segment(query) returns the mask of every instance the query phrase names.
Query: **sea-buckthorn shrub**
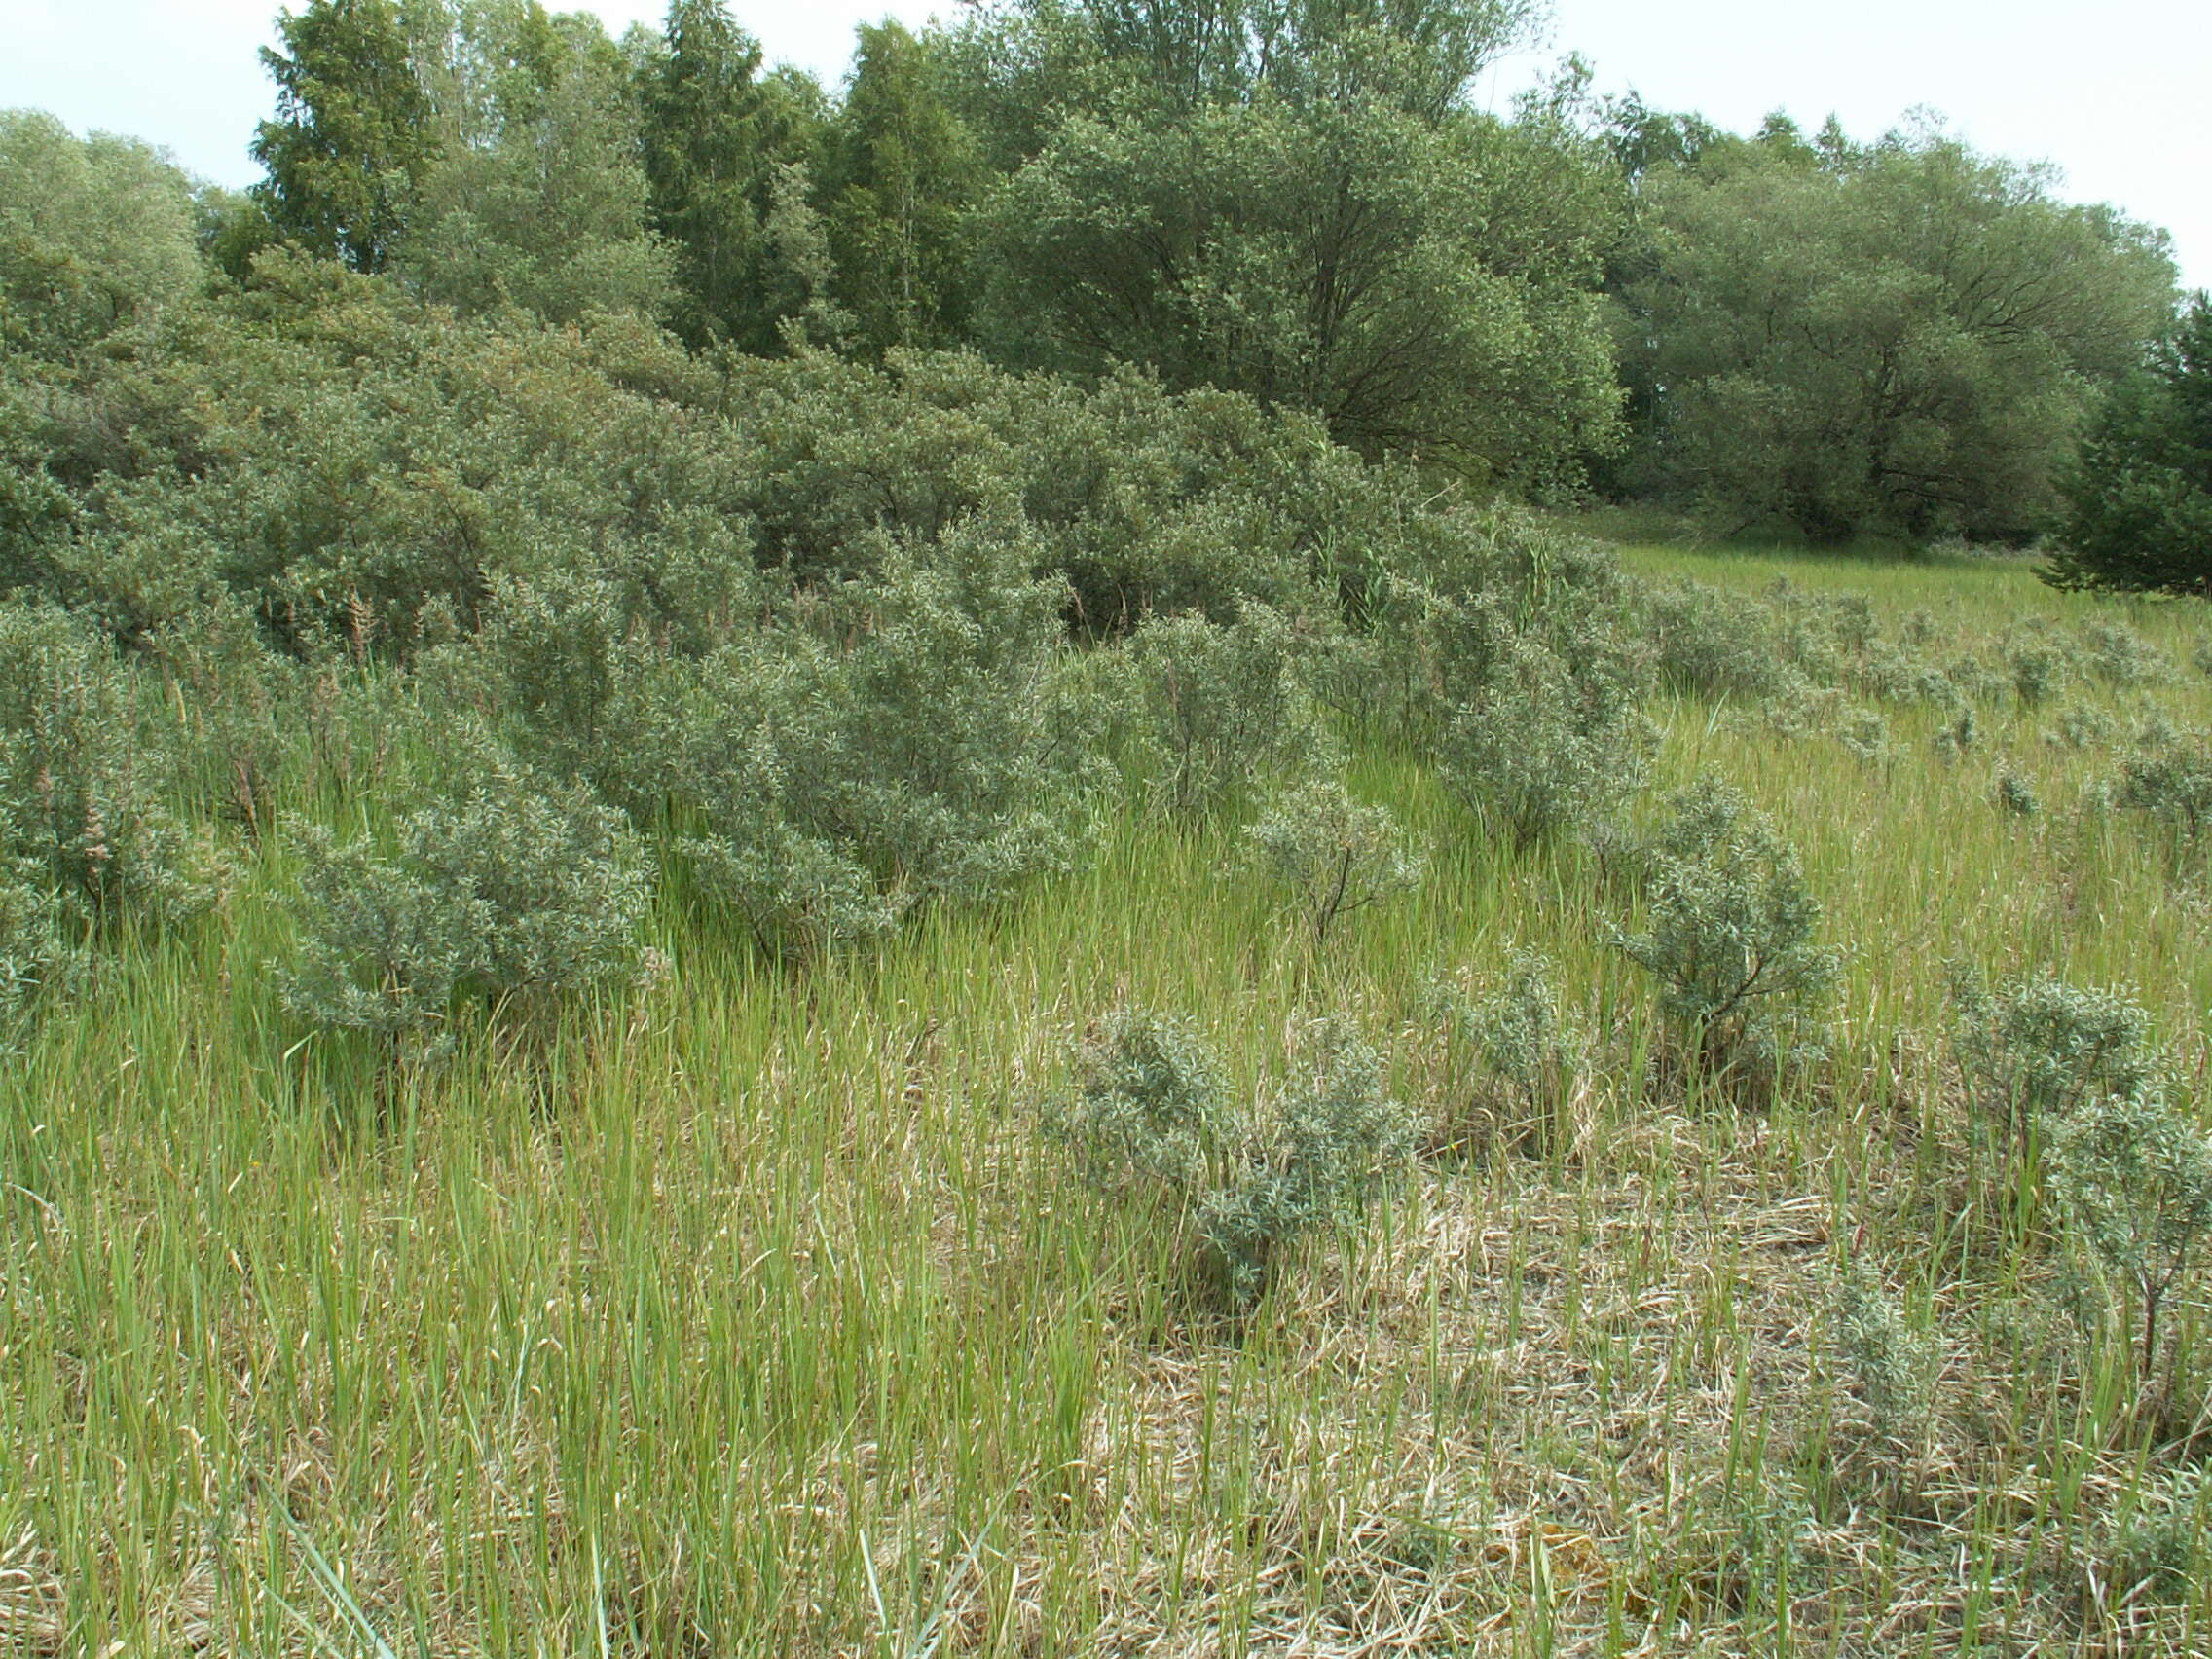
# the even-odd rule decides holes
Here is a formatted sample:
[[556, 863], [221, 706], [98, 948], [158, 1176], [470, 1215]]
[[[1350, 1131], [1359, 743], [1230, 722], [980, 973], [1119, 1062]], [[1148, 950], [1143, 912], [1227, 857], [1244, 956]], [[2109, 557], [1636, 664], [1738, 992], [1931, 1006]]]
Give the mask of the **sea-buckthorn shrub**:
[[1655, 647], [1655, 665], [1662, 684], [1686, 695], [1760, 700], [1780, 693], [1793, 675], [1777, 648], [1775, 618], [1770, 608], [1751, 598], [1693, 582], [1676, 582], [1654, 589], [1643, 600], [1644, 621]]
[[1419, 886], [1427, 867], [1388, 807], [1355, 801], [1340, 781], [1330, 779], [1295, 787], [1277, 795], [1245, 832], [1252, 863], [1283, 893], [1287, 907], [1318, 946], [1340, 919], [1389, 901]]
[[1516, 950], [1498, 978], [1470, 991], [1450, 980], [1436, 985], [1433, 1004], [1454, 1045], [1465, 1045], [1473, 1056], [1471, 1105], [1488, 1116], [1510, 1145], [1542, 1145], [1580, 1085], [1590, 1061], [1592, 1039], [1588, 1028], [1566, 1008], [1560, 989], [1556, 965], [1539, 951]]
[[1832, 1310], [1832, 1348], [1840, 1372], [1865, 1406], [1870, 1427], [1896, 1450], [1911, 1455], [1925, 1444], [1936, 1415], [1940, 1347], [1933, 1333], [1915, 1328], [1899, 1302], [1862, 1260], [1855, 1259], [1836, 1283]]
[[1948, 969], [1952, 1046], [1973, 1112], [2008, 1155], [2023, 1147], [2029, 1134], [2078, 1110], [2093, 1094], [2131, 1094], [2152, 1082], [2157, 1061], [2149, 1014], [2131, 995], [2118, 988], [2076, 985], [2048, 975], [1991, 986], [1972, 966], [1957, 962]]
[[1656, 741], [1653, 728], [1637, 705], [1638, 683], [1615, 640], [1592, 630], [1567, 642], [1565, 650], [1524, 634], [1506, 642], [1492, 679], [1450, 722], [1439, 745], [1438, 763], [1444, 787], [1516, 847], [1524, 850], [1571, 830], [1589, 831], [1611, 822], [1641, 787]]
[[1248, 1308], [1272, 1285], [1289, 1244], [1318, 1225], [1355, 1211], [1404, 1163], [1412, 1145], [1410, 1116], [1388, 1093], [1384, 1060], [1341, 1015], [1315, 1021], [1304, 1032], [1293, 1077], [1239, 1111], [1211, 1045], [1185, 1021], [1152, 1013], [1125, 1010], [1099, 1020], [1077, 1051], [1073, 1087], [1044, 1102], [1045, 1126], [1092, 1188], [1116, 1201], [1144, 1203], [1174, 1232], [1173, 1249], [1188, 1265], [1200, 1294], [1234, 1308]]
[[650, 895], [641, 848], [618, 815], [577, 789], [541, 780], [490, 748], [470, 745], [445, 769], [432, 801], [401, 816], [387, 840], [301, 821], [293, 830], [301, 865], [298, 951], [280, 979], [284, 1001], [293, 1012], [318, 1027], [405, 1039], [431, 1034], [464, 1005], [554, 1000], [627, 982], [639, 957], [637, 932]]
[[0, 852], [18, 868], [36, 868], [40, 884], [57, 894], [70, 911], [99, 922], [127, 915], [173, 918], [199, 909], [212, 898], [220, 866], [204, 843], [196, 843], [171, 804], [178, 756], [142, 712], [133, 671], [106, 641], [58, 609], [0, 606]]
[[[929, 548], [890, 546], [867, 575], [786, 590], [702, 653], [639, 629], [591, 589], [538, 601], [490, 631], [489, 647], [509, 675], [546, 682], [545, 695], [509, 699], [528, 751], [542, 763], [578, 774], [670, 844], [707, 898], [723, 906], [773, 955], [803, 957], [880, 935], [915, 901], [990, 902], [1036, 874], [1069, 867], [1081, 850], [1088, 802], [1105, 776], [1102, 717], [1080, 683], [1062, 625], [1064, 583], [1033, 576], [1038, 544], [1017, 522], [955, 526]], [[573, 663], [575, 672], [555, 677], [542, 663]]]
[[1616, 935], [1614, 945], [1659, 980], [1662, 1010], [1687, 1055], [1721, 1076], [1769, 1077], [1780, 1064], [1814, 1046], [1806, 1021], [1839, 974], [1839, 953], [1817, 940], [1824, 909], [1805, 878], [1800, 858], [1768, 818], [1726, 785], [1708, 775], [1674, 798], [1671, 812], [1646, 850], [1647, 925], [1641, 931]]
[[2047, 1179], [2067, 1219], [2069, 1239], [2087, 1257], [2100, 1289], [2116, 1300], [2136, 1330], [2141, 1373], [2147, 1381], [2157, 1372], [2162, 1352], [2161, 1317], [2177, 1291], [2191, 1282], [2212, 1244], [2212, 1143], [2192, 1111], [2169, 1098], [2167, 1085], [2156, 1078], [2139, 1081], [2129, 1089], [2092, 1093], [2053, 1125], [2046, 1164]]
[[1198, 1230], [1208, 1280], [1234, 1305], [1248, 1306], [1271, 1287], [1288, 1244], [1321, 1224], [1360, 1210], [1403, 1165], [1413, 1146], [1412, 1120], [1405, 1107], [1389, 1094], [1383, 1057], [1341, 1015], [1315, 1021], [1305, 1034], [1298, 1071], [1243, 1148], [1230, 1178], [1207, 1195], [1198, 1211]]
[[2147, 730], [2123, 761], [2113, 790], [2114, 805], [2143, 815], [2166, 833], [2177, 851], [2194, 851], [2201, 846], [2208, 827], [2212, 827], [2212, 737], [2201, 731], [2180, 732], [2156, 724]]
[[1252, 601], [1228, 624], [1188, 615], [1146, 622], [1124, 646], [1134, 764], [1161, 809], [1175, 815], [1203, 815], [1247, 790], [1327, 769], [1335, 762], [1335, 745], [1308, 681], [1308, 671], [1329, 647], [1330, 635], [1319, 625]]

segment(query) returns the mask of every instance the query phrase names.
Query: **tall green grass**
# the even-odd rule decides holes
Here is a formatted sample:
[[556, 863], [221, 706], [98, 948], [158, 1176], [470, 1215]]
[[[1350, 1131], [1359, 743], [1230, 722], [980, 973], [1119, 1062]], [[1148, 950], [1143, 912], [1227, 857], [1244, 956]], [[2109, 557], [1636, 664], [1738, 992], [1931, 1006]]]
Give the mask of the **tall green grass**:
[[[1740, 784], [1796, 842], [1848, 963], [1829, 1060], [1763, 1111], [1685, 1093], [1660, 1063], [1651, 989], [1607, 942], [1637, 903], [1617, 866], [1579, 845], [1511, 855], [1403, 756], [1360, 754], [1348, 780], [1431, 845], [1433, 875], [1414, 899], [1353, 918], [1316, 953], [1237, 863], [1235, 824], [1189, 830], [1109, 813], [1088, 866], [996, 909], [918, 916], [883, 950], [798, 973], [761, 966], [680, 890], [663, 893], [652, 926], [670, 972], [548, 1032], [471, 1026], [447, 1064], [392, 1071], [372, 1047], [294, 1026], [272, 988], [289, 940], [280, 833], [207, 924], [110, 946], [98, 984], [44, 1016], [0, 1073], [0, 1644], [23, 1653], [724, 1654], [2201, 1652], [2212, 1640], [2212, 1558], [2200, 1506], [2183, 1530], [2180, 1596], [2137, 1594], [2123, 1548], [2207, 1453], [2129, 1436], [2127, 1358], [2046, 1364], [2048, 1258], [2029, 1222], [1961, 1207], [1964, 1131], [1941, 1043], [1943, 961], [2136, 985], [2198, 1081], [2212, 972], [2204, 877], [2125, 817], [2082, 808], [2112, 756], [2050, 742], [2051, 710], [1986, 709], [1981, 746], [1946, 760], [1930, 713], [1892, 710], [1885, 756], [1770, 731], [1750, 710], [1666, 701], [1657, 794], [1710, 768]], [[1176, 1297], [1162, 1234], [1089, 1198], [1038, 1136], [1033, 1107], [1089, 1016], [1124, 1002], [1170, 1009], [1209, 1028], [1246, 1089], [1282, 1074], [1303, 1017], [1348, 1010], [1387, 1047], [1401, 1093], [1439, 1120], [1474, 1124], [1360, 1230], [1316, 1238], [1250, 1321], [1229, 1325]], [[2196, 611], [2062, 598], [2005, 561], [1872, 562], [1630, 549], [1640, 573], [1867, 591], [1887, 621], [1924, 608], [1963, 650], [2029, 616], [2124, 615], [2173, 660], [2168, 684], [2083, 693], [2124, 726], [2155, 704], [2185, 722], [2212, 719]], [[1534, 1157], [1484, 1141], [1466, 1069], [1428, 1012], [1436, 975], [1498, 972], [1516, 946], [1542, 948], [1602, 1041], [1595, 1069]], [[1852, 1257], [1870, 1262], [1944, 1355], [1936, 1427], [1911, 1456], [1874, 1454], [1830, 1356], [1831, 1286]], [[2000, 771], [2030, 777], [2047, 810], [2023, 820], [1997, 806]], [[2193, 1353], [2207, 1337], [2200, 1304], [2177, 1315]]]

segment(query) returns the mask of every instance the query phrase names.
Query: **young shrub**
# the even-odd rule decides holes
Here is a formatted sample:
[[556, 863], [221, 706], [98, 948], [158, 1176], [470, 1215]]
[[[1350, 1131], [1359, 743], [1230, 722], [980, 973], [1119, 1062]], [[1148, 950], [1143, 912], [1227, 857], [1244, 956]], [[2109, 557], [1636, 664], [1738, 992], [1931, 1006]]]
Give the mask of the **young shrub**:
[[2070, 699], [2058, 710], [2055, 724], [2046, 741], [2076, 751], [2101, 747], [2113, 737], [2114, 723], [2110, 716], [2094, 706]]
[[2124, 760], [2114, 793], [2115, 805], [2143, 814], [2166, 830], [2179, 852], [2197, 849], [2212, 819], [2212, 741], [2203, 732], [2176, 733], [2162, 729], [2147, 732], [2134, 753]]
[[1382, 1058], [1341, 1015], [1316, 1022], [1307, 1039], [1311, 1058], [1277, 1103], [1271, 1124], [1248, 1144], [1232, 1178], [1208, 1195], [1199, 1211], [1198, 1229], [1209, 1277], [1235, 1307], [1248, 1307], [1268, 1290], [1285, 1247], [1306, 1231], [1363, 1205], [1409, 1156], [1412, 1144], [1410, 1116], [1387, 1092]]
[[1976, 715], [1971, 704], [1961, 704], [1953, 716], [1937, 728], [1931, 741], [1938, 757], [1947, 764], [1955, 762], [1978, 745], [1980, 737]]
[[1386, 806], [1357, 803], [1339, 781], [1325, 780], [1298, 786], [1279, 795], [1246, 833], [1254, 861], [1281, 890], [1317, 946], [1324, 942], [1337, 920], [1415, 889], [1424, 877], [1426, 866]]
[[1125, 646], [1137, 719], [1138, 748], [1156, 799], [1164, 810], [1179, 815], [1207, 813], [1238, 790], [1287, 775], [1326, 768], [1333, 762], [1333, 747], [1301, 671], [1302, 660], [1317, 655], [1320, 643], [1309, 627], [1257, 602], [1246, 602], [1234, 624], [1217, 624], [1196, 614], [1150, 621], [1138, 629]]
[[1441, 1014], [1456, 1035], [1471, 1043], [1479, 1069], [1481, 1101], [1493, 1111], [1510, 1143], [1519, 1145], [1541, 1141], [1575, 1090], [1590, 1051], [1589, 1032], [1563, 1011], [1554, 963], [1537, 951], [1518, 950], [1510, 958], [1504, 977], [1471, 998], [1448, 983], [1437, 990]]
[[0, 613], [0, 854], [40, 870], [38, 884], [61, 896], [66, 908], [97, 921], [127, 913], [173, 917], [198, 909], [213, 896], [210, 872], [166, 801], [176, 756], [153, 739], [135, 705], [129, 671], [109, 646], [60, 611], [6, 606]]
[[64, 921], [61, 904], [48, 881], [47, 873], [38, 864], [26, 862], [0, 878], [0, 1023], [24, 1013], [47, 987], [68, 982], [82, 963], [82, 954]]
[[2066, 683], [2071, 668], [2070, 654], [2063, 645], [2041, 630], [2030, 630], [2009, 641], [2005, 647], [2005, 667], [2019, 701], [2027, 708], [2039, 708]]
[[2151, 1080], [2124, 1091], [2093, 1094], [2055, 1126], [2046, 1166], [2051, 1187], [2100, 1277], [2120, 1283], [2139, 1319], [2141, 1374], [2147, 1382], [2155, 1372], [2160, 1353], [2160, 1315], [2174, 1290], [2188, 1279], [2212, 1238], [2212, 1139]]
[[1644, 603], [1644, 623], [1655, 645], [1655, 666], [1662, 684], [1686, 695], [1762, 700], [1782, 692], [1793, 677], [1777, 650], [1774, 612], [1751, 598], [1690, 582], [1678, 582], [1654, 590]]
[[2042, 808], [2039, 794], [2030, 781], [2016, 772], [2007, 771], [1999, 779], [1997, 796], [2001, 809], [2015, 818], [2032, 819], [2040, 815]]
[[1932, 1334], [1914, 1330], [1900, 1309], [1862, 1261], [1855, 1260], [1836, 1287], [1834, 1306], [1834, 1348], [1840, 1371], [1852, 1382], [1867, 1408], [1877, 1430], [1897, 1448], [1914, 1452], [1925, 1444], [1935, 1417], [1939, 1349]]
[[2132, 998], [2116, 989], [2076, 986], [2048, 976], [1991, 988], [1976, 971], [1962, 963], [1949, 968], [1953, 1047], [1977, 1116], [1994, 1128], [2002, 1151], [2009, 1157], [2023, 1146], [2030, 1130], [2074, 1112], [2095, 1092], [2129, 1093], [2148, 1084], [2156, 1063], [2148, 1014]]
[[1891, 752], [1887, 722], [1879, 713], [1871, 709], [1847, 707], [1842, 712], [1835, 733], [1838, 742], [1859, 759], [1868, 763], [1875, 763], [1888, 757]]
[[1126, 1198], [1139, 1190], [1186, 1208], [1203, 1192], [1235, 1131], [1235, 1119], [1218, 1060], [1201, 1035], [1186, 1022], [1156, 1013], [1130, 1010], [1106, 1014], [1086, 1037], [1078, 1051], [1074, 1090], [1046, 1100], [1047, 1129], [1069, 1150], [1088, 1182], [1108, 1197]]
[[1465, 805], [1483, 815], [1518, 849], [1526, 850], [1571, 829], [1588, 832], [1609, 823], [1641, 785], [1655, 738], [1651, 725], [1635, 708], [1633, 682], [1610, 642], [1585, 641], [1574, 661], [1533, 637], [1516, 636], [1506, 644], [1494, 679], [1455, 717], [1443, 735], [1438, 760], [1442, 782]]
[[2122, 622], [2096, 619], [2076, 630], [2077, 649], [2091, 673], [2115, 689], [2124, 690], [2166, 682], [2172, 677], [2172, 664], [2166, 656], [2136, 630]]
[[1700, 1063], [1718, 1075], [1751, 1066], [1770, 1073], [1799, 1039], [1792, 1028], [1837, 977], [1838, 953], [1815, 942], [1823, 908], [1805, 881], [1799, 858], [1767, 817], [1710, 775], [1676, 797], [1672, 813], [1649, 849], [1650, 927], [1641, 933], [1615, 936], [1615, 946], [1661, 980], [1663, 1009]]
[[454, 799], [405, 815], [388, 851], [365, 835], [343, 841], [322, 826], [300, 825], [303, 909], [297, 964], [281, 981], [287, 1007], [321, 1028], [370, 1031], [391, 1040], [420, 1037], [447, 1018], [458, 1003], [569, 995], [626, 980], [637, 957], [635, 933], [648, 901], [640, 849], [617, 816], [575, 790], [541, 784], [510, 761], [486, 756]]
[[1210, 1047], [1187, 1024], [1159, 1014], [1128, 1011], [1103, 1019], [1079, 1050], [1075, 1088], [1045, 1103], [1046, 1124], [1094, 1189], [1116, 1200], [1144, 1199], [1174, 1213], [1203, 1284], [1236, 1308], [1249, 1307], [1269, 1286], [1284, 1247], [1302, 1233], [1361, 1203], [1404, 1158], [1410, 1145], [1407, 1115], [1385, 1092], [1382, 1057], [1343, 1019], [1322, 1020], [1309, 1038], [1309, 1060], [1292, 1086], [1247, 1118], [1235, 1113]]

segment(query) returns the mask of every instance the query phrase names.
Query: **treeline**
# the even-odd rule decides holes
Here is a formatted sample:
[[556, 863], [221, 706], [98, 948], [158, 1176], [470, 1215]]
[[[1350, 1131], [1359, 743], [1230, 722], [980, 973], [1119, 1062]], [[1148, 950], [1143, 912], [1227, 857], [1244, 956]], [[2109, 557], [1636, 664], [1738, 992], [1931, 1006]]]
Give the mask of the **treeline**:
[[1476, 73], [1528, 33], [1523, 0], [1000, 0], [916, 35], [892, 22], [863, 28], [842, 88], [763, 61], [722, 0], [673, 0], [664, 24], [611, 39], [591, 14], [550, 15], [534, 0], [310, 0], [266, 55], [277, 106], [252, 142], [267, 176], [243, 195], [192, 186], [145, 148], [17, 116], [5, 131], [10, 357], [50, 361], [216, 279], [245, 290], [280, 288], [281, 249], [335, 263], [468, 316], [519, 312], [557, 326], [625, 316], [665, 328], [694, 352], [775, 356], [816, 348], [873, 362], [898, 350], [971, 349], [1004, 369], [1095, 380], [1136, 363], [1172, 392], [1212, 387], [1317, 417], [1333, 439], [1367, 456], [1403, 454], [1489, 492], [1661, 501], [1735, 530], [2026, 540], [2050, 522], [2059, 473], [2102, 390], [2134, 369], [2174, 316], [2174, 273], [2160, 235], [2106, 209], [2059, 203], [2045, 172], [1980, 155], [1931, 127], [1857, 143], [1831, 123], [1811, 139], [1779, 116], [1751, 138], [1591, 92], [1578, 65], [1500, 117], [1471, 99]]

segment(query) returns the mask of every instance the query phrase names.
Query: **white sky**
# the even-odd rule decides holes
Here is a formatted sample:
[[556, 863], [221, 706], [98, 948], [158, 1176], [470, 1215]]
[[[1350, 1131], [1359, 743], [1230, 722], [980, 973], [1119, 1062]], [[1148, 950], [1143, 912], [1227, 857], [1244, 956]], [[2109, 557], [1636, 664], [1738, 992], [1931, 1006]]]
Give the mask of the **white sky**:
[[[1954, 130], [1984, 149], [2058, 165], [2071, 198], [2109, 201], [2172, 232], [2188, 281], [2212, 283], [2212, 0], [1857, 0], [1845, 7], [1799, 0], [1559, 0], [1547, 45], [1505, 60], [1486, 78], [1485, 94], [1498, 107], [1567, 50], [1592, 59], [1603, 91], [1636, 86], [1655, 107], [1699, 110], [1725, 128], [1749, 129], [1769, 109], [1785, 106], [1811, 129], [1833, 110], [1856, 136], [1876, 136], [1916, 105], [1940, 110]], [[243, 149], [272, 99], [253, 49], [270, 38], [274, 0], [0, 0], [0, 106], [47, 108], [79, 129], [124, 130], [165, 145], [193, 172], [237, 186], [255, 176]], [[856, 22], [895, 15], [913, 24], [949, 6], [940, 0], [734, 0], [733, 12], [775, 59], [800, 63], [832, 82], [843, 73]], [[613, 31], [661, 17], [665, 0], [606, 0], [592, 5]]]

